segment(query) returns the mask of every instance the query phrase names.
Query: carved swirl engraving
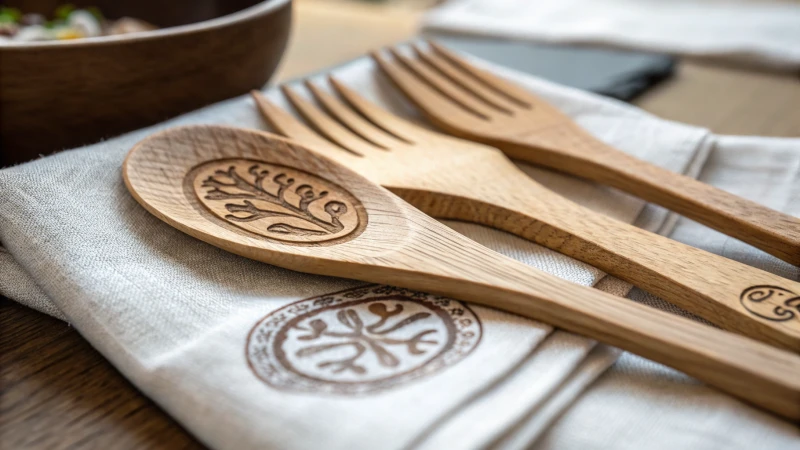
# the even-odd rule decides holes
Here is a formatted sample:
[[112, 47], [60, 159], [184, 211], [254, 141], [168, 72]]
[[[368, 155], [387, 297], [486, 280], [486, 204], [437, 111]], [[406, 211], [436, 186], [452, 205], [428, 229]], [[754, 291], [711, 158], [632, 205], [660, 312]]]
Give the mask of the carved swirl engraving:
[[246, 350], [250, 367], [259, 378], [278, 389], [338, 394], [360, 394], [388, 388], [442, 369], [462, 359], [473, 350], [480, 340], [481, 325], [476, 315], [463, 303], [446, 298], [389, 286], [368, 286], [299, 301], [273, 312], [258, 322], [249, 335]]
[[743, 291], [740, 297], [741, 304], [751, 313], [757, 316], [768, 320], [780, 322], [788, 321], [794, 318], [800, 318], [800, 296], [786, 289], [777, 286], [761, 285], [750, 287]]
[[215, 216], [236, 227], [268, 238], [284, 242], [309, 243], [329, 241], [347, 236], [366, 225], [366, 213], [358, 200], [340, 186], [316, 176], [294, 168], [264, 162], [245, 159], [226, 159], [207, 162], [196, 167], [190, 173], [192, 186], [199, 202]]

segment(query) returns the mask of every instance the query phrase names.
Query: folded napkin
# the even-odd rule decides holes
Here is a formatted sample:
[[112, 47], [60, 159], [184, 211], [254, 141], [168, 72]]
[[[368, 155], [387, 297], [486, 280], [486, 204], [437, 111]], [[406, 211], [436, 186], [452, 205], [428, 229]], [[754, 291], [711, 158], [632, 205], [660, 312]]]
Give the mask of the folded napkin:
[[[634, 355], [626, 353], [544, 434], [533, 448], [538, 449], [648, 449], [657, 450], [718, 448], [727, 450], [774, 449], [800, 449], [800, 430], [797, 426], [751, 408], [678, 372]], [[714, 137], [714, 147], [700, 176], [700, 180], [794, 216], [800, 216], [800, 139], [786, 139], [728, 136]], [[686, 219], [680, 219], [671, 235], [673, 239], [731, 258], [794, 280], [800, 279], [800, 269], [741, 242]], [[630, 296], [637, 301], [685, 315], [682, 311], [647, 293], [634, 289]]]
[[767, 1], [715, 0], [697, 1], [691, 0], [451, 0], [427, 14], [422, 22], [425, 29], [467, 33], [558, 43], [605, 44], [625, 48], [687, 56], [709, 57], [784, 70], [798, 70], [800, 63], [800, 5]]
[[[287, 271], [232, 255], [182, 234], [150, 215], [131, 198], [121, 181], [120, 164], [131, 146], [156, 130], [179, 124], [212, 123], [264, 128], [249, 98], [237, 98], [119, 138], [0, 171], [0, 238], [8, 252], [0, 252], [0, 294], [67, 319], [130, 380], [205, 443], [215, 448], [468, 448], [489, 446], [524, 447], [533, 443], [576, 396], [615, 360], [618, 352], [590, 340], [503, 312], [403, 290]], [[674, 171], [696, 174], [712, 146], [707, 131], [658, 119], [633, 107], [501, 69], [494, 68], [557, 105], [605, 142]], [[448, 225], [497, 251], [571, 281], [623, 295], [631, 288], [591, 267], [508, 234], [469, 224], [452, 222]], [[645, 204], [619, 192], [526, 165], [525, 170], [554, 191], [597, 210], [653, 230], [667, 231], [670, 222], [663, 210]], [[376, 71], [369, 59], [358, 60], [333, 72], [372, 101], [414, 120], [413, 111]], [[357, 332], [374, 345], [368, 349], [327, 333]], [[387, 318], [371, 335], [364, 329]], [[274, 89], [266, 94], [285, 105]], [[715, 392], [747, 412], [752, 410]]]

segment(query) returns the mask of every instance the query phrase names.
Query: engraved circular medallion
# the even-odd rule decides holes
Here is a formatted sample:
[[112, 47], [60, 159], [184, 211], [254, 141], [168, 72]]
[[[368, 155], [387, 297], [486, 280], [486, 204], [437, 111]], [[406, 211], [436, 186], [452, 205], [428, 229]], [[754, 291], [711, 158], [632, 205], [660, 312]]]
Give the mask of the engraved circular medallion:
[[800, 296], [789, 290], [778, 286], [762, 285], [756, 285], [745, 289], [740, 296], [740, 302], [744, 308], [754, 315], [767, 320], [778, 322], [782, 322], [791, 320], [795, 318], [800, 319]]
[[461, 360], [477, 346], [481, 337], [481, 325], [476, 315], [464, 303], [446, 298], [389, 286], [372, 285], [298, 301], [271, 313], [258, 322], [250, 332], [246, 346], [246, 355], [251, 368], [259, 378], [277, 389], [334, 394], [360, 394], [389, 388], [440, 370]]
[[187, 181], [200, 204], [225, 226], [232, 227], [270, 239], [287, 243], [317, 243], [356, 237], [366, 226], [367, 218], [366, 211], [358, 200], [341, 186], [301, 170], [276, 164], [246, 159], [223, 159], [206, 162], [197, 166], [187, 174]]

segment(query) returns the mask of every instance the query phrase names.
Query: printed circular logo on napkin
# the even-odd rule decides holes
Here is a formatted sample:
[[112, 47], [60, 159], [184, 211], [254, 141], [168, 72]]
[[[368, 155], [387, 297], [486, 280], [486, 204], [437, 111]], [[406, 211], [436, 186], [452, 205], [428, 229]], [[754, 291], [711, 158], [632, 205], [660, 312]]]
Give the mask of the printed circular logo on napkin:
[[197, 166], [187, 174], [186, 181], [194, 192], [199, 202], [226, 227], [232, 227], [285, 243], [310, 244], [354, 238], [365, 228], [367, 221], [366, 211], [358, 200], [341, 186], [301, 170], [267, 162], [236, 158], [209, 161]]
[[259, 378], [277, 389], [332, 394], [359, 394], [389, 388], [435, 372], [460, 361], [478, 345], [481, 337], [481, 322], [465, 303], [446, 298], [389, 286], [372, 285], [298, 301], [271, 313], [258, 322], [247, 337], [246, 352], [250, 367]]

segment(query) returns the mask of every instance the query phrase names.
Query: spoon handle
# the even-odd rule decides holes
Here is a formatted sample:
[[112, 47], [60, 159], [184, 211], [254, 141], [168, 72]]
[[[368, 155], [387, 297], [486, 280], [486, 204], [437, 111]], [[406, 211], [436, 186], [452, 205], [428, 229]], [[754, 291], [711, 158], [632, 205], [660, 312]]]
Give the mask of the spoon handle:
[[756, 341], [596, 290], [578, 285], [543, 273], [471, 243], [473, 258], [455, 257], [452, 248], [438, 252], [441, 259], [439, 275], [418, 273], [420, 280], [412, 281], [407, 278], [401, 280], [408, 286], [505, 310], [544, 322], [624, 349], [682, 371], [734, 396], [790, 419], [800, 420], [800, 356]]
[[727, 330], [800, 353], [800, 283], [749, 266], [678, 242], [594, 212], [569, 201], [543, 188], [514, 167], [496, 175], [487, 174], [494, 182], [479, 189], [459, 189], [458, 193], [440, 195], [441, 199], [425, 202], [407, 198], [431, 216], [476, 222], [509, 232], [587, 263], [655, 294]]

